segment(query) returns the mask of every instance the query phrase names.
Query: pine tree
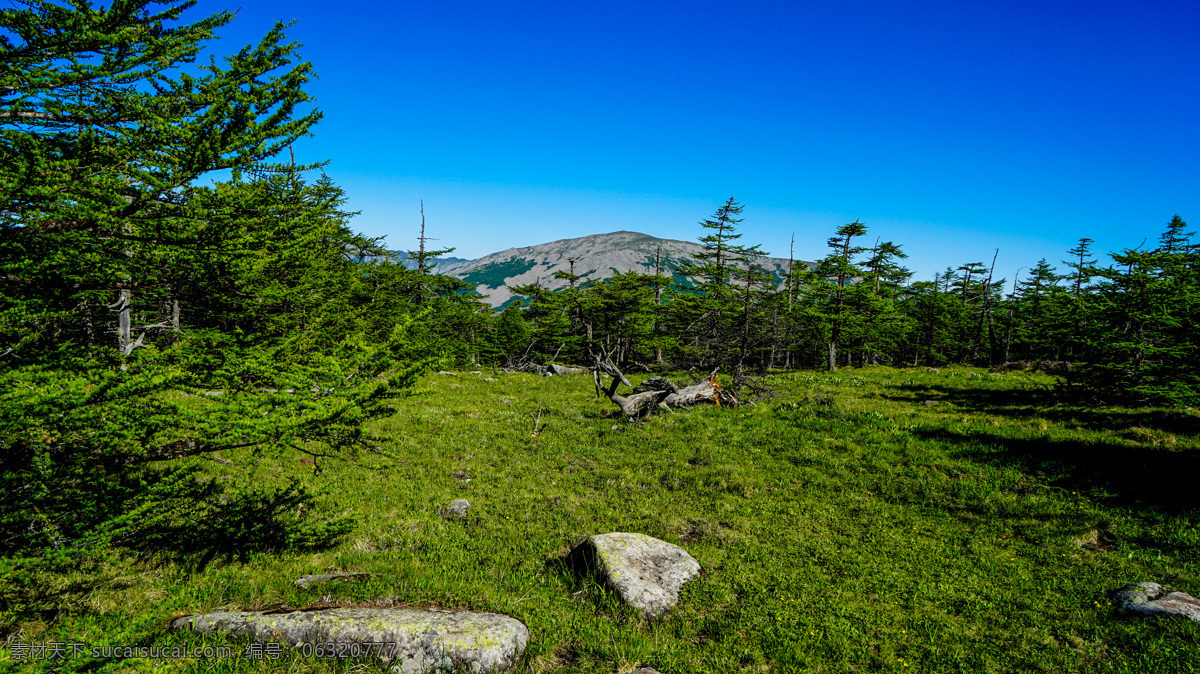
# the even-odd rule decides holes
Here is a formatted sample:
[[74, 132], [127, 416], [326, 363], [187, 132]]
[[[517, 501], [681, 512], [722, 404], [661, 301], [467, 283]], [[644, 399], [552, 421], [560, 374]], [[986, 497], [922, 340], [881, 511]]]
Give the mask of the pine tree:
[[1093, 240], [1089, 238], [1081, 238], [1076, 246], [1067, 252], [1073, 259], [1064, 262], [1071, 271], [1064, 277], [1070, 293], [1067, 321], [1068, 325], [1065, 341], [1065, 357], [1069, 360], [1075, 360], [1085, 349], [1085, 340], [1090, 328], [1087, 322], [1091, 313], [1091, 303], [1092, 295], [1091, 280], [1096, 274], [1095, 259], [1090, 257]]
[[264, 163], [313, 126], [320, 113], [296, 111], [310, 99], [301, 87], [310, 77], [311, 65], [297, 62], [294, 44], [283, 43], [283, 26], [277, 25], [257, 46], [244, 48], [221, 65], [205, 65], [198, 76], [181, 70], [233, 15], [224, 11], [190, 24], [178, 24], [179, 15], [193, 3], [121, 0], [102, 10], [80, 2], [67, 7], [36, 0], [0, 12], [0, 24], [8, 33], [0, 41], [0, 194], [9, 205], [0, 235], [0, 278], [7, 301], [1, 310], [9, 349], [34, 341], [100, 340], [108, 322], [96, 320], [97, 309], [106, 305], [118, 314], [118, 348], [127, 353], [136, 341], [129, 326], [136, 306], [156, 305], [178, 290], [161, 282], [150, 260], [166, 266], [179, 251], [202, 244], [203, 223], [189, 222], [185, 213], [197, 178], [212, 171], [233, 168], [271, 170]]
[[1020, 360], [1061, 360], [1067, 321], [1066, 291], [1059, 283], [1063, 279], [1043, 257], [1029, 272], [1024, 281], [1016, 281], [1014, 294], [1009, 301], [1011, 328], [1009, 355]]
[[[744, 219], [735, 217], [743, 212], [743, 206], [731, 197], [709, 218], [698, 223], [704, 228], [713, 232], [698, 238], [704, 249], [696, 254], [696, 259], [681, 266], [678, 273], [699, 279], [686, 300], [683, 292], [673, 294], [671, 322], [684, 360], [707, 367], [720, 365], [732, 370], [744, 356], [741, 345], [746, 315], [745, 296], [740, 303], [734, 286], [739, 270], [746, 271], [752, 264], [752, 257], [765, 255], [758, 245], [747, 246], [734, 243], [742, 236], [735, 229]], [[752, 280], [751, 285], [759, 282]]]
[[[363, 329], [368, 276], [345, 255], [349, 249], [373, 249], [372, 240], [348, 232], [340, 191], [325, 178], [310, 186], [297, 177], [304, 168], [269, 162], [280, 150], [311, 130], [320, 113], [297, 111], [309, 98], [302, 88], [311, 73], [277, 25], [256, 45], [191, 74], [185, 67], [233, 14], [222, 12], [188, 25], [179, 20], [192, 1], [115, 0], [106, 8], [31, 0], [0, 11], [0, 190], [6, 204], [0, 223], [0, 494], [0, 588], [42, 564], [70, 565], [114, 545], [130, 545], [152, 530], [198, 530], [218, 519], [220, 485], [200, 480], [194, 459], [225, 449], [309, 453], [319, 462], [377, 446], [362, 424], [389, 413], [388, 401], [402, 395], [428, 363], [409, 359], [425, 349], [409, 335], [416, 318], [393, 313], [386, 334], [373, 339]], [[204, 188], [196, 179], [220, 169], [234, 169], [234, 180]], [[287, 489], [271, 502], [299, 504], [299, 492]], [[219, 545], [239, 545], [237, 537], [224, 537]]]
[[846, 308], [847, 290], [852, 281], [863, 276], [864, 270], [856, 264], [855, 257], [867, 249], [854, 244], [854, 239], [866, 235], [867, 228], [860, 221], [839, 226], [835, 236], [828, 239], [827, 244], [831, 249], [830, 253], [817, 264], [809, 291], [818, 298], [817, 310], [825, 323], [826, 347], [827, 356], [826, 365], [828, 370], [836, 370], [838, 361], [838, 349], [852, 319]]
[[418, 305], [427, 302], [434, 291], [429, 284], [429, 277], [433, 268], [432, 261], [455, 250], [453, 247], [441, 249], [426, 249], [426, 242], [432, 239], [425, 235], [426, 221], [422, 200], [420, 206], [421, 223], [418, 241], [419, 245], [416, 251], [406, 251], [407, 258], [416, 262], [416, 271], [420, 276], [413, 299]]
[[911, 324], [907, 349], [900, 358], [906, 364], [910, 357], [912, 366], [923, 364], [932, 366], [950, 363], [960, 348], [958, 338], [959, 326], [963, 312], [963, 306], [956, 295], [946, 292], [947, 284], [939, 272], [932, 281], [921, 281], [913, 283], [908, 289], [900, 308]]
[[859, 350], [863, 364], [877, 364], [899, 350], [909, 326], [905, 315], [900, 312], [898, 304], [911, 273], [897, 262], [907, 257], [899, 245], [889, 241], [877, 242], [869, 257], [862, 265], [865, 273], [861, 282], [854, 286], [856, 292], [850, 303], [853, 311], [861, 316], [861, 329], [854, 346]]
[[1134, 249], [1110, 255], [1117, 266], [1095, 272], [1101, 279], [1091, 312], [1093, 331], [1085, 347], [1086, 364], [1076, 378], [1081, 384], [1101, 398], [1144, 404], [1163, 403], [1194, 405], [1200, 402], [1200, 375], [1195, 366], [1200, 354], [1200, 340], [1194, 328], [1200, 317], [1200, 247], [1190, 241], [1191, 233], [1186, 231], [1187, 224], [1177, 215], [1169, 222], [1157, 249], [1149, 251]]

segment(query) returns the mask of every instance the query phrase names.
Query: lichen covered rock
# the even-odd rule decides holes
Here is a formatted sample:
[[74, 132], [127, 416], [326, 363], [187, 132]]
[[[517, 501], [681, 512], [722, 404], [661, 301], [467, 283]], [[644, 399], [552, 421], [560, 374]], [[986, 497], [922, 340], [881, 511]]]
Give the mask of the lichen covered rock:
[[189, 629], [208, 634], [224, 633], [257, 641], [285, 643], [294, 646], [305, 644], [384, 644], [370, 651], [392, 664], [393, 671], [415, 674], [449, 668], [484, 673], [508, 671], [516, 665], [529, 639], [528, 629], [518, 620], [500, 614], [410, 609], [335, 608], [308, 611], [218, 612], [178, 618], [171, 622], [172, 629]]
[[700, 571], [700, 564], [682, 548], [652, 537], [635, 533], [608, 533], [592, 537], [571, 552], [571, 562], [576, 568], [596, 572], [605, 583], [615, 590], [622, 600], [637, 610], [646, 618], [659, 618], [677, 603], [680, 588]]
[[1113, 593], [1113, 597], [1121, 608], [1144, 615], [1179, 615], [1200, 623], [1200, 600], [1181, 592], [1173, 592], [1162, 598], [1162, 587], [1156, 583], [1144, 582], [1127, 585]]
[[442, 512], [443, 519], [458, 519], [465, 518], [469, 512], [471, 505], [467, 499], [454, 499]]

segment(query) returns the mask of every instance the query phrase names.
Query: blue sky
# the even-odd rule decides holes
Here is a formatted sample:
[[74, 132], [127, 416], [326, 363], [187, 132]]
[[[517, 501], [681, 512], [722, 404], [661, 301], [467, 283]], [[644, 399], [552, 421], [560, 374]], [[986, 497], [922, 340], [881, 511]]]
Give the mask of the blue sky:
[[[902, 244], [918, 280], [970, 261], [989, 262], [998, 247], [997, 275], [1008, 276], [1044, 257], [1056, 263], [1084, 235], [1103, 252], [1153, 243], [1175, 212], [1200, 227], [1200, 3], [1188, 2], [750, 2], [319, 2], [246, 2], [213, 50], [225, 54], [263, 35], [274, 20], [297, 21], [289, 32], [320, 77], [309, 88], [325, 118], [296, 148], [298, 161], [332, 160], [327, 172], [346, 191], [357, 231], [386, 238], [391, 249], [414, 248], [423, 198], [430, 235], [471, 259], [503, 248], [624, 229], [691, 241], [701, 233], [697, 223], [732, 195], [746, 206], [741, 240], [785, 258], [793, 231], [797, 258], [817, 259], [837, 226], [859, 218], [875, 236]], [[201, 0], [191, 14], [239, 7], [224, 0]]]

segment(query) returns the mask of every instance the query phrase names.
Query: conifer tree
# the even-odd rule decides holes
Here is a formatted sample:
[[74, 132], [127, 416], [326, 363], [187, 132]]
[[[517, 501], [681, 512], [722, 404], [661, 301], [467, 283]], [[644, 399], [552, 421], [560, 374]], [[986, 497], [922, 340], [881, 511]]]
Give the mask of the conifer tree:
[[1131, 249], [1111, 256], [1116, 265], [1096, 272], [1101, 279], [1094, 302], [1094, 332], [1085, 346], [1087, 363], [1078, 376], [1079, 382], [1101, 398], [1142, 404], [1159, 403], [1194, 405], [1200, 402], [1200, 375], [1195, 366], [1200, 354], [1200, 340], [1194, 327], [1200, 318], [1200, 247], [1191, 242], [1186, 223], [1176, 214], [1169, 223], [1156, 248], [1149, 251]]
[[[310, 186], [297, 176], [304, 169], [270, 162], [281, 149], [310, 130], [320, 113], [299, 111], [310, 71], [278, 25], [259, 42], [216, 64], [187, 68], [214, 31], [233, 17], [225, 11], [189, 24], [180, 19], [194, 1], [115, 0], [103, 9], [81, 0], [65, 3], [29, 0], [0, 11], [0, 195], [5, 201], [0, 227], [0, 588], [47, 564], [72, 565], [111, 546], [131, 544], [151, 530], [215, 522], [220, 485], [200, 480], [194, 459], [217, 451], [306, 452], [321, 461], [377, 446], [362, 424], [389, 412], [388, 401], [401, 395], [427, 363], [411, 359], [423, 349], [409, 337], [414, 318], [391, 315], [386, 334], [372, 340], [363, 330], [365, 278], [346, 256], [347, 249], [373, 249], [375, 242], [348, 232], [340, 191], [325, 178]], [[196, 179], [221, 169], [234, 169], [233, 181], [201, 187]], [[303, 505], [303, 494], [287, 488], [271, 502]], [[224, 537], [220, 545], [239, 545], [237, 537]]]
[[425, 234], [426, 222], [422, 199], [420, 206], [421, 224], [417, 250], [406, 251], [407, 258], [416, 262], [416, 271], [419, 275], [416, 291], [413, 298], [417, 304], [422, 304], [428, 301], [430, 297], [436, 293], [430, 284], [437, 282], [429, 278], [433, 269], [432, 260], [455, 251], [453, 247], [441, 249], [426, 249], [426, 242], [432, 239]]
[[185, 71], [215, 30], [233, 18], [225, 11], [189, 24], [178, 22], [193, 1], [116, 0], [104, 9], [79, 0], [66, 6], [44, 0], [32, 0], [0, 11], [0, 196], [8, 206], [0, 230], [0, 282], [6, 302], [0, 310], [6, 348], [20, 349], [33, 341], [87, 340], [108, 329], [97, 308], [107, 306], [118, 314], [117, 346], [126, 354], [134, 343], [131, 311], [143, 293], [170, 294], [148, 261], [166, 266], [179, 250], [201, 245], [203, 224], [187, 220], [185, 212], [197, 178], [211, 171], [233, 168], [269, 170], [268, 160], [312, 127], [320, 113], [297, 111], [309, 98], [302, 87], [311, 75], [311, 65], [297, 61], [295, 44], [284, 43], [283, 26], [278, 24], [256, 46], [243, 48], [220, 65], [209, 64]]
[[1029, 272], [1025, 279], [1015, 283], [1016, 287], [1010, 302], [1012, 327], [1010, 355], [1021, 360], [1061, 360], [1067, 321], [1066, 310], [1066, 291], [1060, 284], [1062, 278], [1043, 257]]
[[[738, 270], [746, 271], [752, 264], [752, 257], [765, 255], [758, 245], [748, 246], [736, 244], [741, 235], [736, 232], [744, 207], [731, 196], [710, 218], [700, 221], [701, 227], [712, 232], [698, 238], [703, 250], [696, 254], [696, 259], [681, 266], [678, 273], [699, 279], [689, 293], [677, 292], [672, 295], [672, 322], [684, 359], [707, 367], [718, 364], [734, 370], [742, 352], [739, 346], [744, 332], [745, 298], [740, 302], [734, 287]], [[754, 276], [750, 285], [759, 284], [758, 276]]]
[[826, 368], [834, 371], [837, 367], [839, 346], [852, 318], [846, 308], [847, 290], [853, 280], [863, 276], [864, 270], [856, 264], [855, 257], [867, 249], [854, 243], [854, 239], [865, 235], [867, 230], [861, 222], [857, 221], [840, 226], [835, 236], [828, 239], [827, 244], [831, 249], [830, 253], [817, 264], [809, 292], [813, 293], [817, 301], [817, 310], [825, 325], [827, 359]]

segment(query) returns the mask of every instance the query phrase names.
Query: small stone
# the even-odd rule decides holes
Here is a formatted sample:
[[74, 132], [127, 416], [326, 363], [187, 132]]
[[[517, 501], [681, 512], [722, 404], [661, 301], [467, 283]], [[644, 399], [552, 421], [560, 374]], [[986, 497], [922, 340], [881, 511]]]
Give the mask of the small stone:
[[937, 404], [938, 401], [932, 400], [926, 400], [922, 403], [926, 406], [931, 406]]
[[595, 571], [624, 601], [649, 619], [659, 618], [676, 604], [681, 587], [700, 572], [700, 564], [682, 548], [652, 537], [635, 533], [609, 533], [591, 537], [570, 553], [571, 563], [577, 568]]
[[499, 381], [495, 378], [491, 377], [487, 377], [483, 378], [483, 381], [488, 382], [494, 382]]
[[[224, 634], [234, 638], [248, 638], [257, 642], [282, 642], [294, 646], [301, 644], [359, 644], [363, 653], [377, 653], [396, 673], [419, 674], [453, 669], [476, 673], [509, 671], [516, 665], [530, 638], [528, 628], [518, 620], [500, 614], [414, 609], [335, 608], [331, 609], [284, 612], [219, 612], [178, 618], [170, 622], [171, 629], [189, 629], [209, 635]], [[385, 644], [381, 653], [378, 644]]]
[[438, 374], [436, 375], [446, 376], [457, 376], [456, 373], [445, 371], [440, 371], [436, 373]]
[[[449, 504], [442, 513], [442, 517], [446, 519], [459, 518], [465, 518], [470, 510], [471, 505], [467, 499], [456, 499]], [[465, 482], [470, 480], [463, 480]]]
[[377, 576], [379, 574], [367, 573], [343, 572], [345, 573], [335, 573], [306, 575], [294, 581], [294, 584], [302, 589], [307, 588], [314, 584], [339, 580], [354, 580], [365, 579]]
[[634, 671], [630, 674], [662, 674], [657, 670], [650, 667], [642, 667]]
[[1117, 540], [1113, 534], [1105, 529], [1099, 528], [1095, 528], [1072, 540], [1080, 547], [1095, 552], [1114, 550]]
[[1111, 595], [1120, 608], [1146, 616], [1161, 615], [1177, 615], [1200, 623], [1200, 600], [1181, 592], [1173, 592], [1159, 599], [1163, 589], [1159, 584], [1150, 582], [1128, 584]]

